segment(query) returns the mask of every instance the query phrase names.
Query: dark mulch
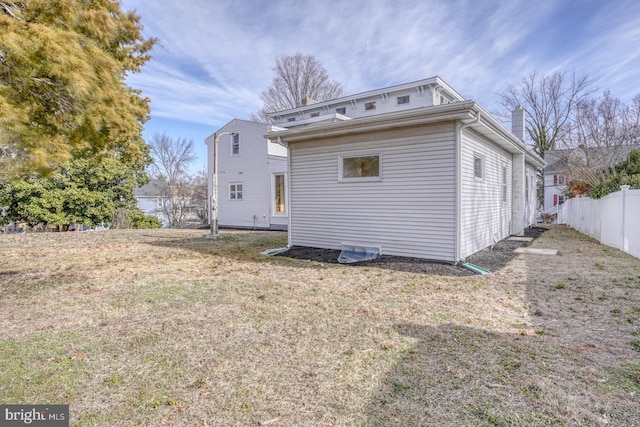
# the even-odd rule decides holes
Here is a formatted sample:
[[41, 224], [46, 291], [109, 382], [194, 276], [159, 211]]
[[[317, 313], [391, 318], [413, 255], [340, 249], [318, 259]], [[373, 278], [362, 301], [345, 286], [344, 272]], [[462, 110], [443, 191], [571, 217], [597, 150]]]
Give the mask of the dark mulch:
[[[448, 276], [463, 276], [476, 274], [471, 271], [458, 265], [449, 264], [421, 259], [404, 257], [384, 255], [378, 259], [350, 264], [344, 264], [353, 267], [373, 267], [401, 271]], [[490, 271], [496, 271], [504, 267], [516, 256], [515, 249], [529, 245], [530, 243], [505, 239], [488, 248], [480, 251], [467, 258], [465, 262], [470, 263]], [[341, 250], [326, 249], [294, 246], [285, 252], [275, 255], [298, 259], [310, 260], [324, 263], [337, 264]], [[541, 227], [530, 227], [525, 230], [525, 237], [537, 238], [548, 229]]]

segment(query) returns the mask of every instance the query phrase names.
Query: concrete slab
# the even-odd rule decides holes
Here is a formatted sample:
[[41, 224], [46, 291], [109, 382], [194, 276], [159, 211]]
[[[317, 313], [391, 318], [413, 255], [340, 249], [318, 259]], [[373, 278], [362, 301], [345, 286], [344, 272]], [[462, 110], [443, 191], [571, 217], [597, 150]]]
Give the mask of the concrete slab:
[[540, 255], [557, 255], [558, 251], [559, 250], [553, 249], [535, 248], [525, 247], [523, 248], [518, 248], [513, 251], [516, 253], [539, 254]]
[[531, 242], [535, 239], [531, 237], [523, 237], [517, 236], [513, 236], [506, 239], [508, 240], [515, 241], [527, 242]]

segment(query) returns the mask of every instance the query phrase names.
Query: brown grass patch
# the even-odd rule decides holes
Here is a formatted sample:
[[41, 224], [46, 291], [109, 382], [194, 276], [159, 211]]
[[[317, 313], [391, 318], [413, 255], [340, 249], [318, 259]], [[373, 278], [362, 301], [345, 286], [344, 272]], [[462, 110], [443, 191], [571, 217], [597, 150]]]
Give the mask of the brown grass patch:
[[486, 276], [440, 276], [378, 268], [334, 265], [259, 255], [261, 250], [285, 245], [283, 233], [226, 233], [217, 242], [201, 238], [202, 231], [168, 230], [0, 235], [0, 403], [70, 403], [71, 425], [137, 426], [142, 425], [452, 425], [640, 425], [640, 261], [562, 227], [545, 233], [532, 245], [560, 249], [560, 256], [519, 255], [502, 269]]

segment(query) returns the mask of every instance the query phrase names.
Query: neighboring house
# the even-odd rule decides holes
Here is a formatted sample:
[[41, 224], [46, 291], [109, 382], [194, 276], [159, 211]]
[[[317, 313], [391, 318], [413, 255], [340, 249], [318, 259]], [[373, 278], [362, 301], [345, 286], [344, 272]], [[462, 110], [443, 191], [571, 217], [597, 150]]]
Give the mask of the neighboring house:
[[289, 159], [289, 245], [334, 249], [341, 249], [344, 244], [380, 247], [382, 255], [396, 255], [451, 262], [456, 262], [513, 234], [520, 235], [535, 221], [536, 170], [545, 162], [524, 144], [524, 114], [521, 109], [514, 112], [517, 137], [506, 129], [476, 102], [466, 100], [437, 76], [419, 81], [371, 91], [271, 114], [274, 123], [267, 135], [268, 139], [288, 147]]
[[133, 193], [137, 200], [137, 206], [142, 210], [145, 215], [158, 217], [163, 227], [168, 227], [172, 226], [172, 220], [180, 227], [201, 223], [201, 219], [197, 214], [205, 209], [201, 204], [205, 202], [189, 197], [170, 197], [167, 185], [164, 181], [157, 179], [151, 179], [150, 182], [141, 187], [134, 189]]
[[265, 139], [267, 124], [237, 119], [233, 119], [205, 140], [208, 153], [208, 203], [212, 203], [214, 162], [214, 140], [218, 137], [218, 227], [267, 229], [276, 230], [286, 230], [288, 222], [286, 180], [287, 182], [287, 164], [286, 149]]
[[624, 161], [632, 150], [640, 149], [638, 145], [613, 145], [606, 147], [582, 147], [567, 149], [550, 150], [545, 153], [546, 165], [544, 169], [544, 213], [552, 216], [556, 214], [559, 206], [563, 204], [567, 197], [566, 190], [571, 181], [578, 180], [590, 182], [597, 181], [602, 175], [602, 171]]
[[546, 165], [544, 169], [544, 213], [548, 215], [553, 215], [557, 214], [558, 207], [564, 203], [566, 195], [566, 190], [571, 179], [571, 175], [568, 163], [567, 155], [569, 150], [548, 150], [545, 154]]
[[163, 213], [163, 208], [165, 203], [163, 187], [165, 185], [163, 181], [155, 179], [151, 179], [150, 182], [141, 187], [133, 189], [133, 193], [137, 200], [137, 205], [143, 212], [147, 216], [154, 216], [158, 218], [162, 224], [163, 228], [169, 226], [168, 218]]

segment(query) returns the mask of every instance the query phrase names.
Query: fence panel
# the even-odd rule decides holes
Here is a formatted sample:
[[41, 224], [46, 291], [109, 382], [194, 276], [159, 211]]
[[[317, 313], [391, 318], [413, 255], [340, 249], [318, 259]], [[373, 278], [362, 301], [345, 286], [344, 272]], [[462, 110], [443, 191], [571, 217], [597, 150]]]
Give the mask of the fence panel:
[[624, 251], [640, 259], [640, 222], [638, 219], [640, 211], [640, 190], [630, 190], [626, 192], [625, 205], [625, 218], [624, 227], [625, 231], [624, 242]]
[[625, 190], [613, 193], [599, 200], [595, 200], [585, 197], [572, 198], [566, 201], [559, 209], [557, 218], [558, 222], [566, 224], [580, 232], [598, 240], [602, 243], [622, 250], [640, 259], [640, 222], [637, 215], [640, 211], [640, 190]]
[[624, 230], [623, 217], [623, 213], [622, 192], [617, 192], [608, 195], [601, 199], [602, 203], [601, 242], [606, 245], [623, 250], [623, 234]]

